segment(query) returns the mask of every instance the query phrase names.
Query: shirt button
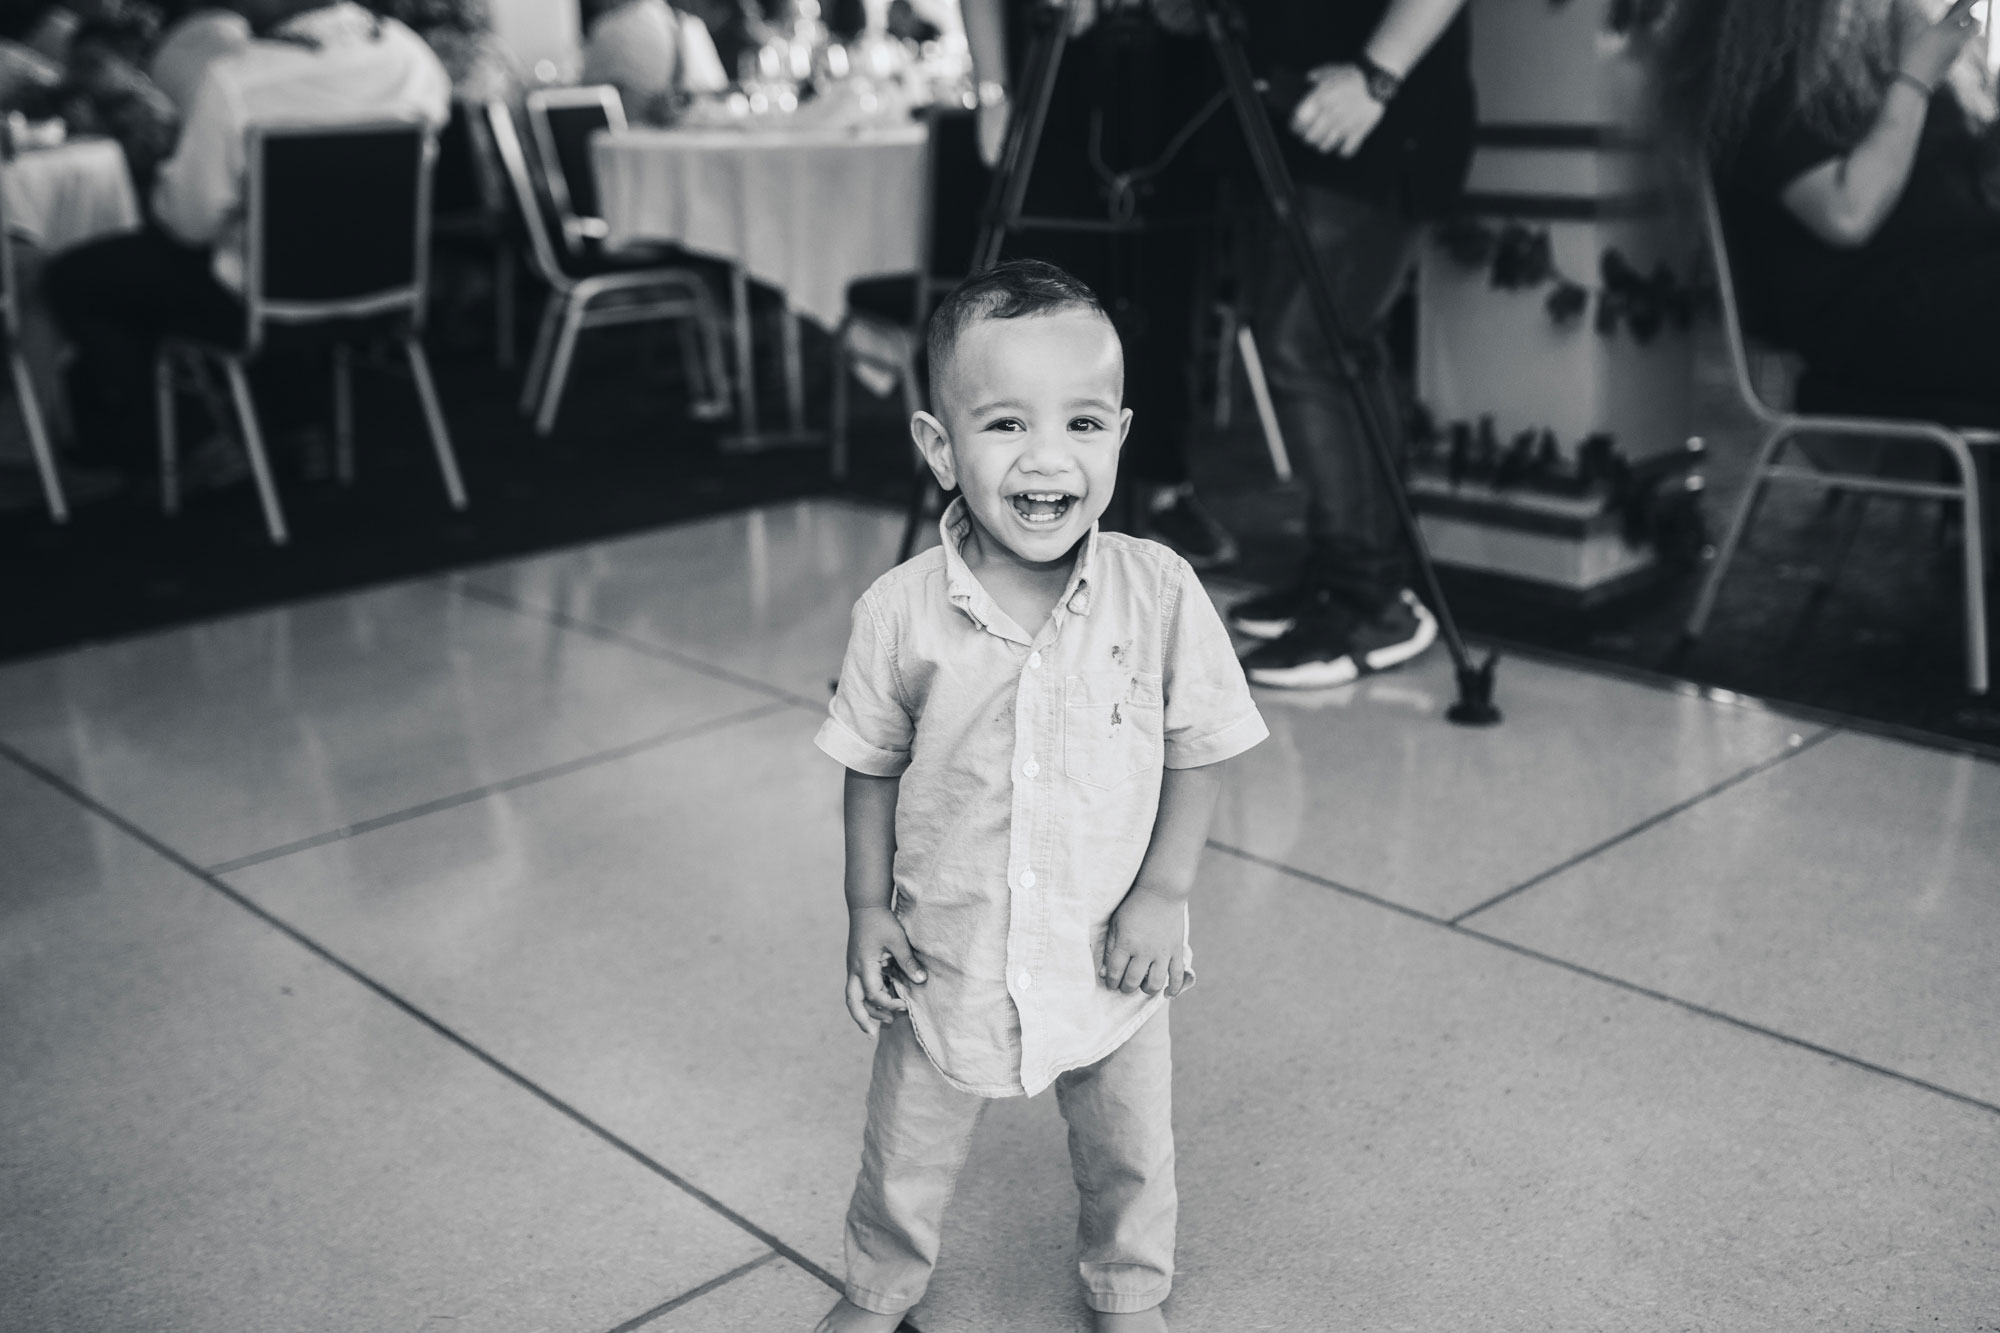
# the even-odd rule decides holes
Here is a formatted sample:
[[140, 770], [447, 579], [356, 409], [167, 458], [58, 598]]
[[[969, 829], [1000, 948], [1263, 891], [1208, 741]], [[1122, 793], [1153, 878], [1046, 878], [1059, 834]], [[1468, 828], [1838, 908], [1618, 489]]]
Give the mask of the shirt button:
[[1037, 652], [1032, 652], [1027, 661], [1027, 665], [1032, 669], [1039, 669], [1042, 663], [1041, 655]]
[[1019, 877], [1020, 887], [1032, 889], [1038, 880], [1033, 870], [1024, 870]]
[[1037, 776], [1040, 770], [1038, 762], [1030, 758], [1023, 766], [1023, 773], [1030, 778]]
[[1031, 988], [1032, 984], [1032, 977], [1029, 972], [1024, 971], [1017, 977], [1017, 988], [1021, 990], [1026, 990]]

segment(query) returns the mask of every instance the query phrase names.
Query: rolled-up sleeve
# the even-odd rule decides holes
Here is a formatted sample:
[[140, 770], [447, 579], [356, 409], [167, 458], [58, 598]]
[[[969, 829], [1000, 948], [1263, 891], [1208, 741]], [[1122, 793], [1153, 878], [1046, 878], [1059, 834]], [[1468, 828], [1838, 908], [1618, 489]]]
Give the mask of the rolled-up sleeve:
[[815, 744], [829, 756], [855, 772], [878, 777], [899, 777], [909, 766], [914, 727], [913, 717], [903, 701], [894, 656], [870, 597], [865, 596], [854, 606], [850, 641], [828, 717], [815, 737]]
[[1268, 736], [1268, 729], [1256, 707], [1225, 627], [1193, 570], [1183, 560], [1180, 564], [1178, 595], [1170, 599], [1163, 666], [1164, 706], [1164, 767], [1184, 770], [1216, 763], [1249, 750]]

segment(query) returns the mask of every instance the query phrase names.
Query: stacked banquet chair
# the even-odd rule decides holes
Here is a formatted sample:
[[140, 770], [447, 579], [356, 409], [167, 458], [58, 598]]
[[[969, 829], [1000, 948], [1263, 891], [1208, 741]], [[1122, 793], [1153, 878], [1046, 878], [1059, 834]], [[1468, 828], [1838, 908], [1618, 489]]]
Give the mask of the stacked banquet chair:
[[546, 437], [553, 429], [581, 333], [594, 327], [678, 320], [687, 382], [695, 396], [692, 413], [707, 420], [728, 414], [728, 388], [718, 307], [708, 273], [680, 253], [655, 249], [623, 253], [604, 249], [605, 225], [599, 213], [588, 141], [594, 133], [625, 128], [622, 105], [614, 88], [541, 89], [528, 97], [527, 110], [542, 174], [539, 188], [508, 107], [496, 102], [486, 108], [491, 136], [524, 224], [531, 266], [551, 290], [523, 386], [521, 411], [533, 415], [537, 432]]
[[[1990, 686], [1985, 591], [1987, 566], [1980, 477], [1973, 448], [2000, 443], [2000, 432], [1947, 425], [1928, 416], [1949, 414], [1946, 405], [1920, 402], [1850, 386], [1815, 384], [1809, 367], [1799, 386], [1799, 401], [1811, 405], [1816, 394], [1829, 411], [1798, 411], [1772, 402], [1752, 369], [1752, 350], [1744, 333], [1713, 182], [1703, 179], [1701, 204], [1722, 308], [1722, 319], [1737, 397], [1763, 433], [1749, 481], [1684, 631], [1689, 640], [1699, 639], [1706, 630], [1722, 585], [1769, 482], [1804, 484], [1851, 495], [1857, 505], [1873, 494], [1961, 505], [1968, 689], [1982, 695]], [[1881, 475], [1879, 467], [1852, 467], [1844, 451], [1798, 449], [1799, 462], [1784, 461], [1787, 448], [1815, 436], [1875, 442], [1871, 462], [1880, 463], [1887, 448], [1901, 444], [1933, 445], [1950, 461], [1957, 480], [1927, 481]]]
[[415, 386], [449, 503], [462, 511], [468, 500], [421, 341], [430, 235], [430, 193], [437, 138], [429, 128], [402, 120], [325, 126], [258, 126], [247, 135], [246, 328], [239, 346], [175, 340], [162, 345], [156, 366], [163, 508], [170, 515], [178, 511], [177, 389], [187, 382], [207, 392], [207, 367], [214, 362], [224, 370], [271, 540], [283, 545], [288, 535], [246, 372], [271, 339], [315, 331], [332, 341], [336, 459], [340, 481], [351, 484], [354, 472], [351, 378], [354, 345], [399, 344]]

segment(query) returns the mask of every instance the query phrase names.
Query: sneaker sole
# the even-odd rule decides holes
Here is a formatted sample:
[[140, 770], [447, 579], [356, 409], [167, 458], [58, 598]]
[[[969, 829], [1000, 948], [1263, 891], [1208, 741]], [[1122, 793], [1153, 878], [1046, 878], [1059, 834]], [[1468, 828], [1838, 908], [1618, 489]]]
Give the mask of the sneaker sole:
[[1325, 689], [1351, 684], [1362, 674], [1350, 654], [1333, 660], [1302, 663], [1291, 667], [1273, 668], [1250, 668], [1246, 674], [1252, 684], [1268, 687], [1288, 689]]
[[1409, 640], [1372, 651], [1363, 656], [1369, 671], [1380, 671], [1404, 664], [1420, 655], [1435, 643], [1438, 632], [1436, 619], [1414, 595], [1407, 590], [1401, 595], [1416, 617], [1418, 629]]
[[1273, 688], [1296, 689], [1328, 689], [1350, 684], [1362, 676], [1402, 665], [1420, 655], [1435, 643], [1438, 631], [1435, 617], [1408, 591], [1402, 595], [1417, 619], [1417, 630], [1408, 641], [1384, 647], [1362, 655], [1362, 665], [1358, 666], [1352, 653], [1329, 661], [1310, 662], [1282, 668], [1252, 668], [1245, 673], [1252, 684]]
[[1296, 619], [1274, 619], [1268, 620], [1240, 619], [1232, 617], [1229, 622], [1232, 627], [1247, 637], [1267, 641], [1275, 640], [1290, 632], [1296, 625]]

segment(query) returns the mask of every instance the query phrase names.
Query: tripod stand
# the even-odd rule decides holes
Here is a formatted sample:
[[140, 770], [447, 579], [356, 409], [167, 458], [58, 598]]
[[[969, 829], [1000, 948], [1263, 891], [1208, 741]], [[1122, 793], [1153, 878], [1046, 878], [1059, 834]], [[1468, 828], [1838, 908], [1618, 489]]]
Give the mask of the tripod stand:
[[[1344, 380], [1358, 385], [1363, 376], [1299, 206], [1297, 190], [1262, 102], [1242, 44], [1243, 21], [1232, 0], [1192, 0], [1257, 174], [1271, 216], [1281, 227], [1298, 266], [1314, 314]], [[973, 259], [975, 272], [996, 264], [1008, 234], [1021, 226], [1023, 208], [1078, 0], [1066, 0], [1061, 18], [1043, 29], [1029, 50], [1021, 82], [1020, 113], [1011, 118]], [[1474, 664], [1442, 591], [1430, 553], [1409, 500], [1379, 404], [1368, 394], [1356, 395], [1369, 451], [1380, 471], [1455, 668], [1459, 695], [1446, 716], [1461, 725], [1493, 725], [1501, 715], [1492, 701], [1497, 654]]]

